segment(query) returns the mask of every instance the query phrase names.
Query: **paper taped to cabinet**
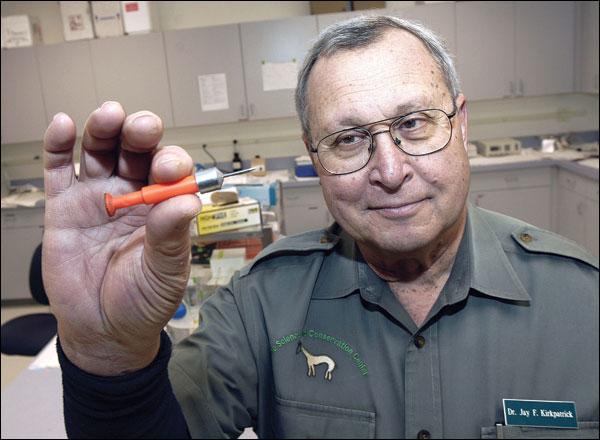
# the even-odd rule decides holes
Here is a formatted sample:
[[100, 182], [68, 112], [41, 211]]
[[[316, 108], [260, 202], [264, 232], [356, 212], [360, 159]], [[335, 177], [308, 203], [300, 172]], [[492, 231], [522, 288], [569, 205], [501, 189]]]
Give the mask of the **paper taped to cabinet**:
[[198, 78], [200, 94], [201, 106], [202, 111], [208, 111], [225, 110], [229, 109], [226, 74], [224, 73], [215, 74], [199, 75]]
[[266, 62], [262, 64], [262, 69], [263, 91], [271, 91], [287, 89], [295, 89], [297, 84], [298, 64], [295, 60], [291, 62], [277, 63]]

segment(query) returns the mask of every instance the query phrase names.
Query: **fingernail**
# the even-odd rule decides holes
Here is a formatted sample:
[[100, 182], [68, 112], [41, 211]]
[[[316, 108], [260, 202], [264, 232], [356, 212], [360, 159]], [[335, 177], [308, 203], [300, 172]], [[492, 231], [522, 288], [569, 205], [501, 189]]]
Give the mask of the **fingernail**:
[[171, 155], [167, 155], [163, 157], [158, 161], [157, 165], [161, 167], [167, 165], [171, 167], [175, 167], [179, 168], [181, 166], [181, 162], [179, 158], [177, 156]]
[[101, 106], [100, 108], [103, 110], [104, 110], [110, 106], [111, 106], [117, 103], [114, 101], [105, 101]]
[[52, 121], [53, 123], [57, 118], [61, 118], [66, 114], [62, 112], [59, 112], [57, 113], [53, 116]]

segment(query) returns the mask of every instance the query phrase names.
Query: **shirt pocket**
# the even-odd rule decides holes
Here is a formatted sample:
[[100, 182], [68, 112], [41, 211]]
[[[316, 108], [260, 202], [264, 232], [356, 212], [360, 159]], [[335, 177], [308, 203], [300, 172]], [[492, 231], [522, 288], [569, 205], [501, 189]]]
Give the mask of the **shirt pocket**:
[[330, 406], [326, 405], [295, 401], [281, 398], [275, 395], [275, 411], [273, 423], [274, 432], [276, 437], [301, 438], [375, 438], [375, 412]]
[[578, 429], [547, 428], [537, 427], [513, 426], [508, 426], [498, 425], [494, 427], [485, 427], [481, 429], [481, 438], [489, 438], [487, 439], [498, 438], [510, 439], [527, 438], [533, 439], [540, 438], [558, 438], [562, 439], [579, 438], [591, 438], [598, 439], [599, 433], [599, 422], [587, 422], [578, 422]]

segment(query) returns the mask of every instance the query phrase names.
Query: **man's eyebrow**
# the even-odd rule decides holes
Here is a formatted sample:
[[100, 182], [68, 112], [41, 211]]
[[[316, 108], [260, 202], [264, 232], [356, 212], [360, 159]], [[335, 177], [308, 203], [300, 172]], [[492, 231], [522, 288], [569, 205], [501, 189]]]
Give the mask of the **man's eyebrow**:
[[[427, 100], [418, 101], [414, 100], [409, 102], [403, 103], [398, 105], [393, 113], [390, 117], [391, 118], [404, 115], [413, 111], [415, 111], [432, 108], [430, 102]], [[358, 119], [354, 114], [337, 121], [329, 127], [333, 130], [338, 130], [346, 128], [358, 127], [369, 124], [376, 121], [365, 121]]]

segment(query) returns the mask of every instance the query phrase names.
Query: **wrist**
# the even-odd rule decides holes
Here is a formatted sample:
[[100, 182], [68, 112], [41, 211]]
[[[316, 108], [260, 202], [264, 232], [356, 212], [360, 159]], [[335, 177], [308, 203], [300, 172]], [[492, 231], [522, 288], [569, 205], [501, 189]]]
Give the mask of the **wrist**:
[[141, 370], [151, 364], [159, 352], [161, 341], [159, 334], [150, 342], [133, 346], [120, 344], [114, 341], [108, 341], [100, 343], [77, 342], [61, 337], [59, 331], [59, 345], [65, 357], [75, 366], [87, 373], [99, 376], [120, 376]]

